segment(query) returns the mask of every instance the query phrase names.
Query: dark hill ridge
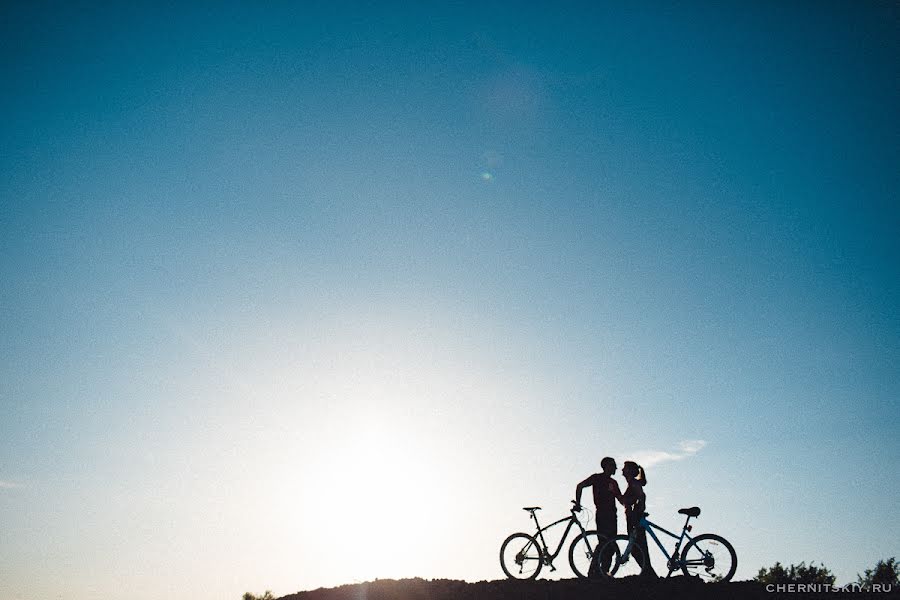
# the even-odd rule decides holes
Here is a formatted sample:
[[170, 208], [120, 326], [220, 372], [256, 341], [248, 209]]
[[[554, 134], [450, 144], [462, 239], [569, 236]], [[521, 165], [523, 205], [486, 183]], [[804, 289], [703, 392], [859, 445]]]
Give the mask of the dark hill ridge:
[[642, 600], [768, 599], [789, 598], [793, 600], [878, 597], [895, 600], [900, 597], [900, 588], [887, 593], [872, 594], [830, 591], [781, 593], [768, 592], [765, 585], [752, 581], [711, 584], [682, 577], [650, 581], [633, 577], [621, 580], [599, 581], [581, 579], [524, 581], [508, 580], [486, 581], [471, 583], [457, 580], [389, 579], [304, 592], [284, 596], [278, 600], [591, 600], [605, 599]]

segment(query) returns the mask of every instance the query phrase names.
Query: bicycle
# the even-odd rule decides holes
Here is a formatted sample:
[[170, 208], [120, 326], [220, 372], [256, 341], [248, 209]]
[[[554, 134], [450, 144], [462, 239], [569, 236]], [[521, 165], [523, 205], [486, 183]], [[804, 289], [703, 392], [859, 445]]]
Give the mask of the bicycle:
[[[715, 534], [702, 534], [695, 537], [689, 534], [692, 528], [689, 524], [691, 518], [699, 516], [700, 507], [681, 508], [677, 513], [687, 515], [680, 537], [673, 533], [647, 520], [648, 513], [644, 513], [637, 525], [646, 531], [666, 557], [668, 572], [666, 577], [671, 576], [674, 571], [681, 570], [685, 576], [695, 576], [711, 582], [728, 582], [734, 575], [737, 564], [737, 557], [733, 546], [724, 538]], [[608, 577], [620, 577], [639, 574], [643, 569], [649, 557], [645, 556], [642, 548], [635, 543], [636, 527], [630, 535], [619, 535], [605, 543], [598, 554], [600, 556], [612, 555], [609, 571], [602, 574]], [[664, 533], [678, 540], [671, 555], [666, 550], [653, 530]], [[681, 544], [688, 539], [683, 551], [679, 554]]]
[[[588, 576], [597, 547], [606, 540], [606, 536], [600, 536], [596, 530], [586, 530], [576, 516], [583, 508], [572, 500], [573, 506], [570, 510], [570, 515], [556, 521], [545, 527], [541, 527], [535, 514], [541, 507], [524, 507], [534, 521], [537, 529], [534, 535], [520, 532], [512, 534], [502, 543], [500, 551], [500, 561], [502, 569], [508, 578], [528, 580], [536, 578], [545, 564], [555, 571], [554, 561], [560, 553], [571, 529], [576, 525], [580, 532], [569, 547], [569, 564], [578, 577], [583, 578]], [[551, 553], [544, 537], [544, 532], [563, 523], [567, 523], [566, 528], [555, 551]]]

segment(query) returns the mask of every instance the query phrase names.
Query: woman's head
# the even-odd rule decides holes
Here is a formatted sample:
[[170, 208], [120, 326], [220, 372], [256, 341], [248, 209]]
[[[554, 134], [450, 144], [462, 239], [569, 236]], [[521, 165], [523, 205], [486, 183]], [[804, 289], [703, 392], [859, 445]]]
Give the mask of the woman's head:
[[633, 480], [637, 482], [642, 486], [646, 485], [647, 481], [646, 475], [642, 467], [633, 461], [626, 461], [623, 466], [622, 474], [628, 481]]

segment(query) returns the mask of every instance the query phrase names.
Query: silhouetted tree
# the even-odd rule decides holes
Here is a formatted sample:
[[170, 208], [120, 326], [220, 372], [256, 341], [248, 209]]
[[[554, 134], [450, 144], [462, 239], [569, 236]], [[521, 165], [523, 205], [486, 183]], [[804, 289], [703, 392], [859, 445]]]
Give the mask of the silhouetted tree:
[[813, 562], [807, 566], [805, 561], [797, 565], [789, 565], [786, 569], [779, 561], [769, 569], [761, 568], [754, 580], [767, 584], [809, 583], [834, 585], [835, 577], [824, 565], [816, 566]]
[[267, 590], [262, 596], [257, 596], [253, 594], [248, 592], [243, 595], [242, 600], [274, 600], [274, 596], [273, 596], [271, 591]]
[[887, 560], [879, 560], [874, 569], [866, 569], [863, 575], [858, 575], [858, 584], [863, 587], [869, 587], [874, 584], [887, 585], [900, 587], [900, 566], [894, 557]]

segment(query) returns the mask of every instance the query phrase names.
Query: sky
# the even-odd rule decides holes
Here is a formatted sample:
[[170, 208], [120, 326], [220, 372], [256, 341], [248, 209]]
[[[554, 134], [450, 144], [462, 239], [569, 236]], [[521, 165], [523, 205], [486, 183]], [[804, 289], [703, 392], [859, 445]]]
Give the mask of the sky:
[[[679, 529], [678, 507], [701, 506], [694, 530], [720, 533], [738, 550], [738, 580], [775, 563], [823, 562], [845, 584], [883, 558], [900, 555], [898, 400], [900, 396], [900, 122], [900, 13], [895, 3], [553, 3], [122, 3], [112, 6], [8, 2], [0, 10], [0, 483], [0, 597], [86, 599], [124, 592], [131, 598], [233, 598], [270, 589], [277, 595], [380, 578], [499, 579], [498, 547], [509, 533], [531, 529], [524, 506], [542, 506], [542, 522], [565, 516], [576, 486], [607, 456], [644, 462], [651, 521]], [[558, 576], [571, 576], [562, 554]]]

